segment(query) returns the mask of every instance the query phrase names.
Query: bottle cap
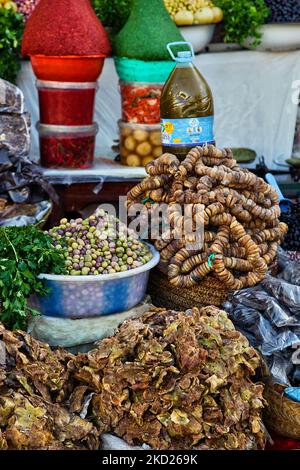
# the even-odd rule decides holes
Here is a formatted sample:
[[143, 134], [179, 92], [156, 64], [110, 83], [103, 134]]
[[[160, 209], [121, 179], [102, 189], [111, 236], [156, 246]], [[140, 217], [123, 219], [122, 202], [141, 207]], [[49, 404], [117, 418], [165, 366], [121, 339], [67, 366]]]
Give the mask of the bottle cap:
[[[175, 43], [170, 43], [166, 46], [173, 60], [180, 63], [185, 63], [190, 62], [194, 59], [195, 55], [194, 54], [194, 50], [192, 44], [188, 42], [173, 42]], [[186, 46], [187, 50], [182, 51], [178, 51], [176, 57], [172, 49], [172, 47], [176, 47], [174, 46]]]
[[[187, 59], [183, 61], [186, 61], [186, 62], [190, 62], [192, 58], [192, 56], [191, 51], [179, 51], [177, 55], [177, 58], [181, 59], [185, 59]], [[182, 60], [180, 61], [183, 62]]]

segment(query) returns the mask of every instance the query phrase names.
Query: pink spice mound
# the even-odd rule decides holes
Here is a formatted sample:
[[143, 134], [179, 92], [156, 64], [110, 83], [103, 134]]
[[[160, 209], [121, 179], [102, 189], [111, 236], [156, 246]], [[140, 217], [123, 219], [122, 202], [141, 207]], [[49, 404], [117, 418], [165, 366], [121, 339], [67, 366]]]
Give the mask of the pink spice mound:
[[41, 54], [51, 56], [68, 56], [73, 55], [78, 56], [101, 55], [106, 56], [110, 54], [111, 48], [107, 34], [103, 26], [97, 17], [90, 3], [90, 0], [41, 0], [34, 10], [26, 25], [22, 45], [22, 53], [24, 56]]

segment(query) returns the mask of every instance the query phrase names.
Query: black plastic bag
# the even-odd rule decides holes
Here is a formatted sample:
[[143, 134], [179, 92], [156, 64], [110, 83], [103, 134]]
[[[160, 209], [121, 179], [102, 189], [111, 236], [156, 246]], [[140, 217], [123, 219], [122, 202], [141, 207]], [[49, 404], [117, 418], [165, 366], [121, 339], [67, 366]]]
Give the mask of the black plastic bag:
[[289, 327], [279, 328], [273, 326], [269, 319], [266, 319], [257, 309], [246, 306], [241, 303], [235, 305], [229, 302], [226, 302], [225, 307], [229, 313], [230, 318], [233, 322], [236, 328], [243, 332], [253, 347], [259, 350], [263, 356], [269, 356], [286, 349], [296, 344], [300, 343], [300, 339]]
[[300, 318], [293, 316], [289, 310], [284, 308], [279, 302], [261, 287], [257, 285], [257, 287], [241, 290], [238, 294], [234, 295], [232, 301], [234, 305], [243, 304], [243, 305], [257, 310], [276, 327], [293, 326], [300, 326]]
[[262, 282], [262, 286], [266, 289], [266, 291], [270, 294], [277, 299], [277, 300], [284, 308], [288, 308], [294, 315], [300, 316], [300, 286], [295, 285], [287, 282], [282, 279], [273, 277], [268, 274]]

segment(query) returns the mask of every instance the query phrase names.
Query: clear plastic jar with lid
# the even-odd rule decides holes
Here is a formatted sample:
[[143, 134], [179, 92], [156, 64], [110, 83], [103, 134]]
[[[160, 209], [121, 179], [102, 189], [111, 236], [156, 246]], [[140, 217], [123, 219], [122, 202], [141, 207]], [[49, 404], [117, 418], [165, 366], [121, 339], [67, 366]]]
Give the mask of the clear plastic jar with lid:
[[39, 134], [40, 144], [41, 165], [48, 168], [64, 168], [83, 169], [91, 167], [94, 159], [95, 141], [96, 135], [98, 131], [98, 125], [95, 123], [89, 126], [59, 126], [39, 124], [37, 126]]
[[161, 128], [160, 124], [156, 125], [149, 125], [126, 123], [119, 121], [120, 135], [120, 144], [121, 164], [129, 166], [146, 166], [149, 162], [158, 157], [162, 154], [161, 137]]

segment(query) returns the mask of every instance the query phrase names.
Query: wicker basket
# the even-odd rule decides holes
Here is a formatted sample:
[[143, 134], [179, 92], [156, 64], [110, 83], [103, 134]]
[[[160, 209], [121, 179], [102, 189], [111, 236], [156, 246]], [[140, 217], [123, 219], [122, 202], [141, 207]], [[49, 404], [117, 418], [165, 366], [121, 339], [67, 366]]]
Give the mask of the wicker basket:
[[209, 305], [213, 305], [219, 307], [228, 299], [228, 292], [218, 279], [209, 276], [196, 286], [192, 288], [185, 288], [173, 286], [168, 280], [166, 276], [158, 269], [156, 269], [151, 272], [148, 287], [148, 292], [151, 297], [152, 302], [155, 306], [178, 310], [185, 310], [194, 307], [201, 307]]
[[298, 440], [300, 439], [300, 403], [295, 402], [284, 396], [284, 386], [279, 384], [275, 384], [271, 382], [267, 382], [265, 386], [264, 395], [269, 405], [265, 410], [264, 415], [264, 420], [268, 428], [273, 431], [282, 436]]

